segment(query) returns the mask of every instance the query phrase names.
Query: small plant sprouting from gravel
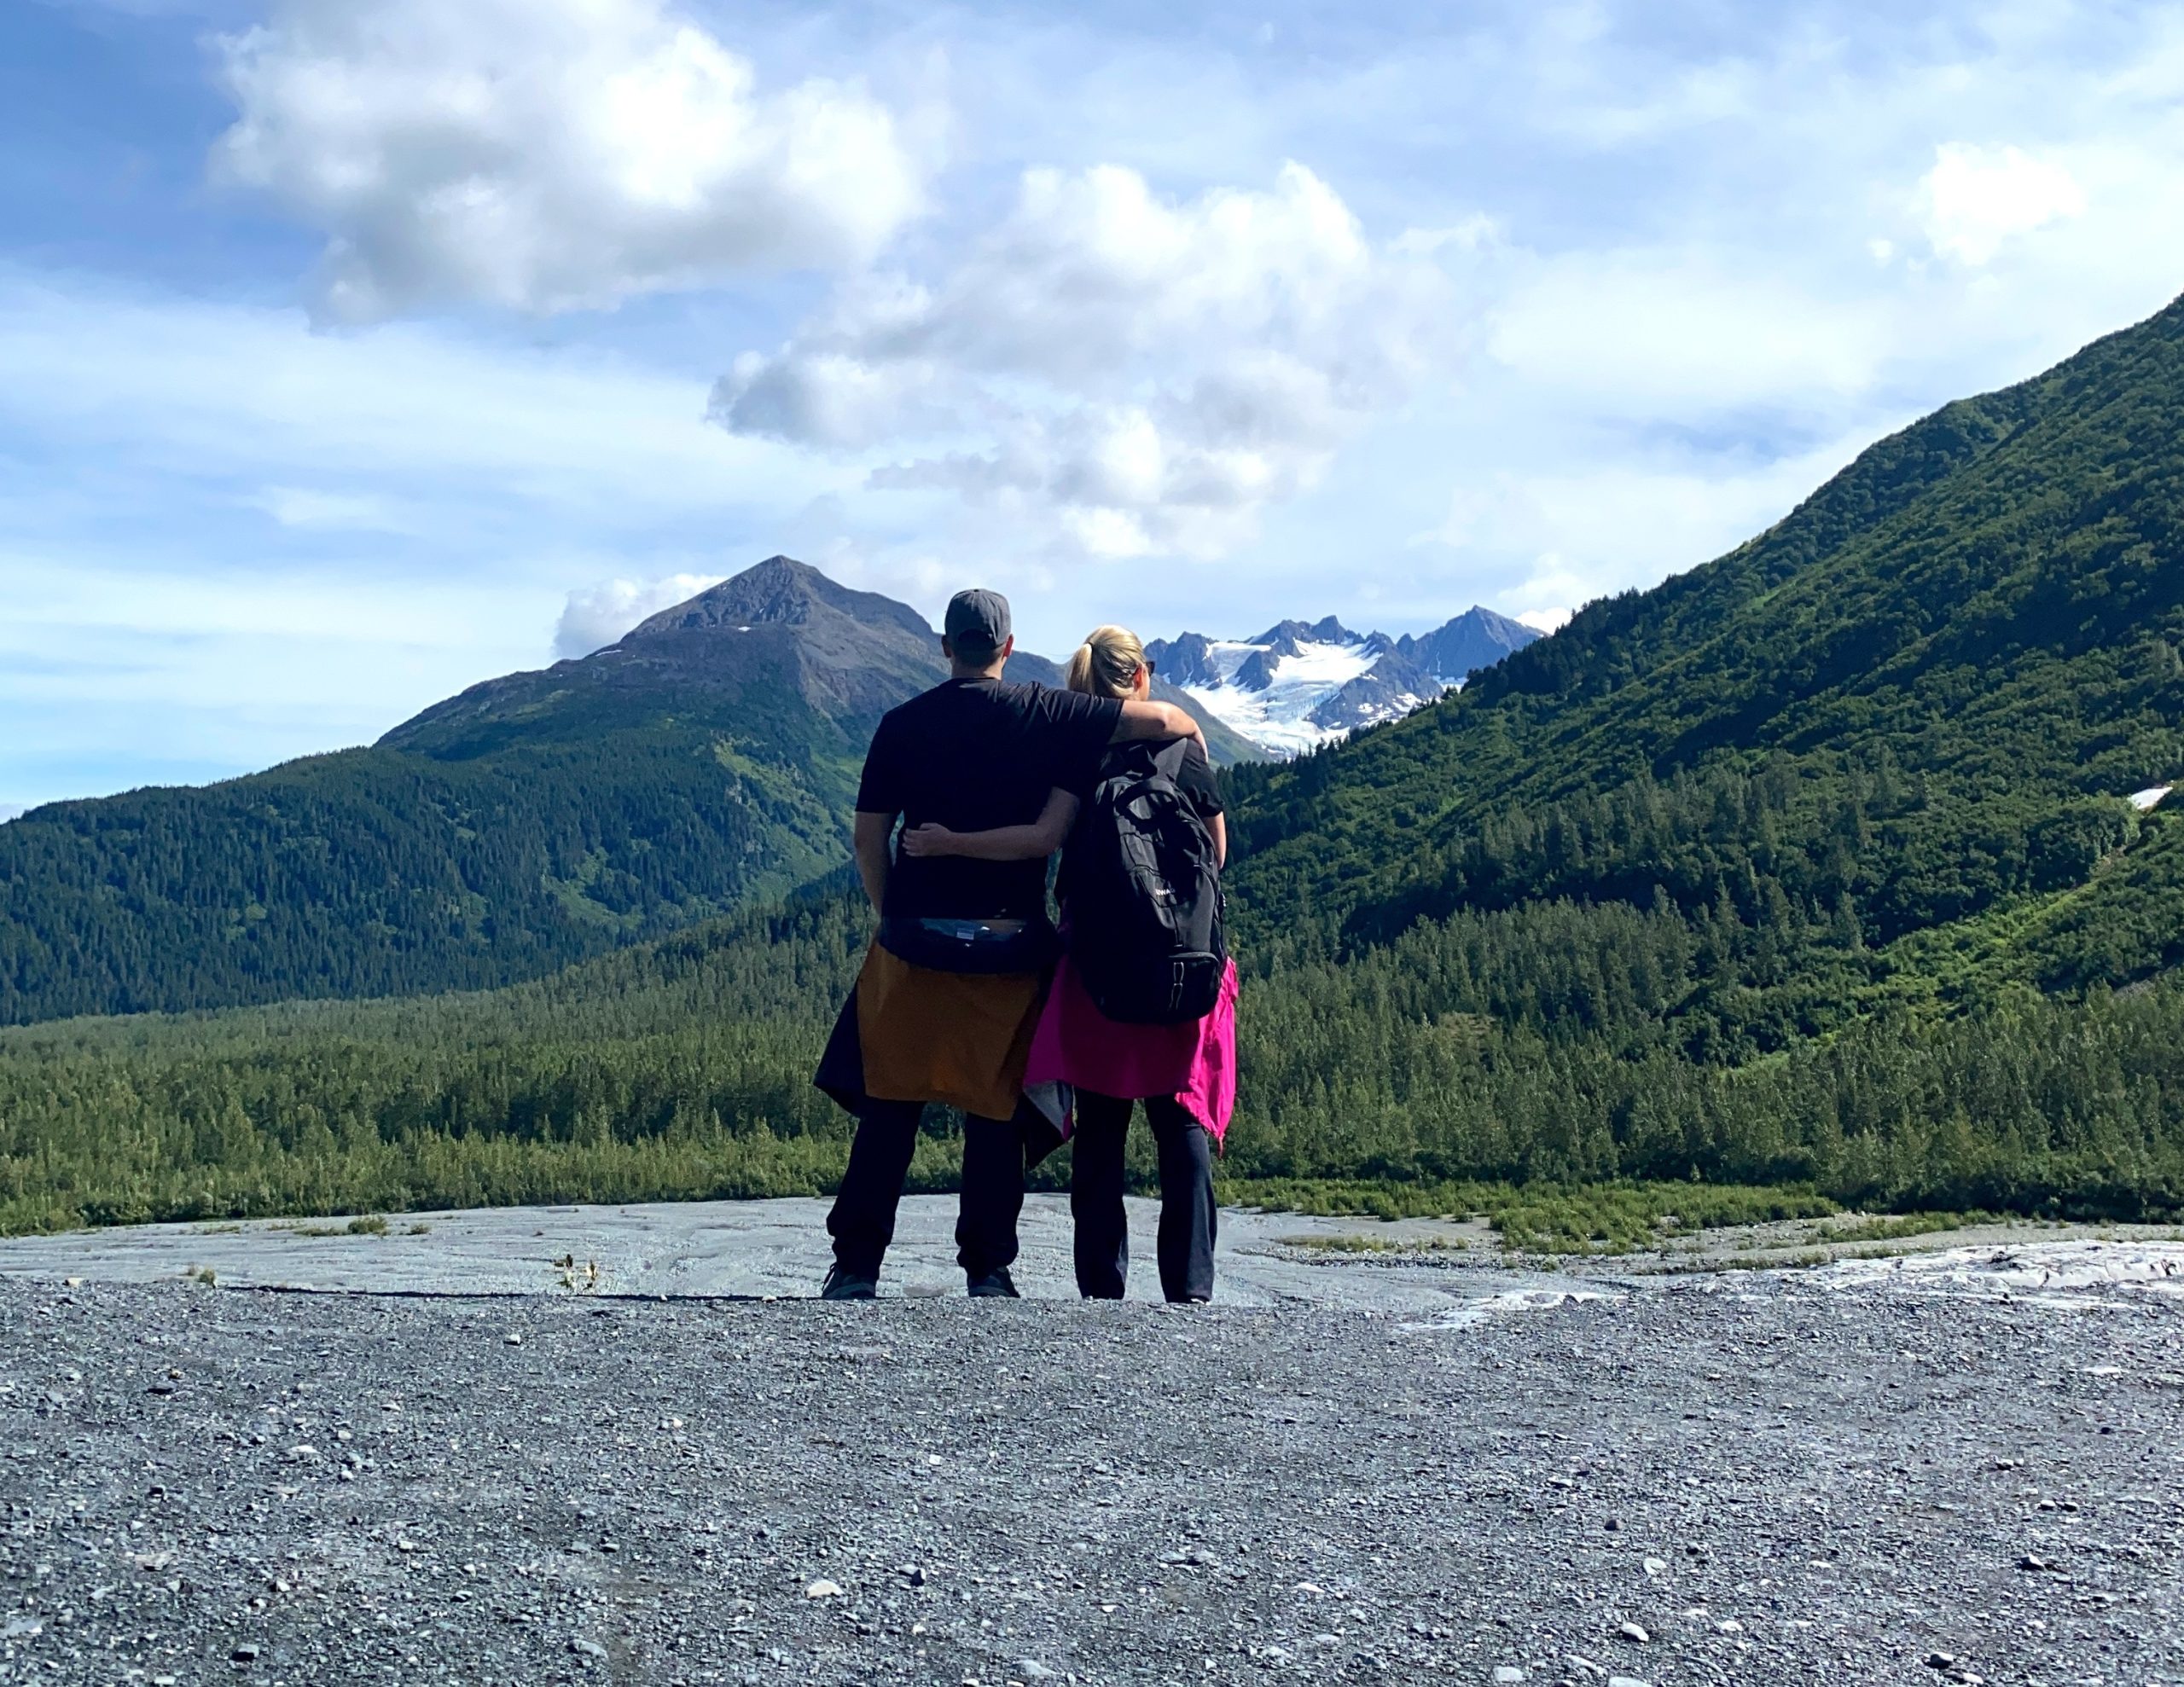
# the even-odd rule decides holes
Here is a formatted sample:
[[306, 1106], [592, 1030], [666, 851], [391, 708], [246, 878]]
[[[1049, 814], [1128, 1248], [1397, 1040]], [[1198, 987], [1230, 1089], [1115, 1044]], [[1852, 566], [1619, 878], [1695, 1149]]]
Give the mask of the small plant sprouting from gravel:
[[197, 1266], [185, 1269], [183, 1275], [186, 1278], [208, 1288], [217, 1286], [217, 1273], [212, 1267], [207, 1266]]
[[596, 1292], [601, 1285], [604, 1272], [595, 1259], [578, 1263], [572, 1253], [549, 1262], [558, 1273], [557, 1281], [560, 1287], [568, 1292], [582, 1294]]
[[429, 1224], [420, 1222], [407, 1226], [404, 1233], [410, 1236], [422, 1236], [429, 1233], [432, 1228]]
[[331, 1222], [320, 1224], [291, 1223], [272, 1226], [301, 1237], [322, 1238], [346, 1236], [386, 1236], [389, 1231], [388, 1220], [382, 1215], [372, 1215], [351, 1218], [344, 1222]]

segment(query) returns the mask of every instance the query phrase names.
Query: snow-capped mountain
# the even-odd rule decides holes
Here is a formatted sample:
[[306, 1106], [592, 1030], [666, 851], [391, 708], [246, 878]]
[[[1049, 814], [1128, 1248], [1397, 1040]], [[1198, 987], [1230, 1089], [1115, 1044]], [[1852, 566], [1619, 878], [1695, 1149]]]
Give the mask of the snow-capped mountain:
[[1358, 728], [1406, 714], [1542, 635], [1528, 626], [1476, 606], [1435, 631], [1420, 636], [1352, 633], [1332, 615], [1313, 624], [1286, 620], [1252, 639], [1220, 640], [1194, 633], [1147, 646], [1159, 677], [1182, 687], [1224, 723], [1264, 751], [1290, 757], [1345, 735]]

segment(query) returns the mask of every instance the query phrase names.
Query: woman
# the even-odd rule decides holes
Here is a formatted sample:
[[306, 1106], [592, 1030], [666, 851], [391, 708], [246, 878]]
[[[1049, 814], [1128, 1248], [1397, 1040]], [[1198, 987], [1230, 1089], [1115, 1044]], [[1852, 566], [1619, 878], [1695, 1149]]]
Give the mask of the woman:
[[[1065, 952], [1035, 1035], [1025, 1078], [1026, 1089], [1056, 1081], [1074, 1087], [1077, 1110], [1072, 1185], [1076, 1280], [1085, 1298], [1122, 1298], [1128, 1266], [1127, 1226], [1123, 1198], [1124, 1147], [1133, 1104], [1141, 1100], [1156, 1142], [1162, 1198], [1157, 1252], [1163, 1292], [1170, 1301], [1205, 1301], [1212, 1295], [1217, 1220], [1211, 1178], [1211, 1146], [1223, 1136], [1234, 1102], [1235, 968], [1229, 965], [1215, 1010], [1202, 1019], [1180, 1025], [1124, 1024], [1100, 1012]], [[903, 833], [903, 847], [913, 855], [961, 855], [995, 860], [1037, 859], [1067, 842], [1058, 884], [1067, 949], [1072, 858], [1084, 849], [1077, 798], [1057, 789], [1037, 824], [970, 834], [928, 825]], [[1140, 641], [1126, 629], [1103, 625], [1090, 635], [1069, 663], [1066, 684], [1072, 691], [1124, 699], [1146, 698], [1153, 676]], [[1226, 862], [1226, 823], [1211, 768], [1200, 745], [1188, 742], [1176, 784], [1208, 831], [1217, 862]], [[1124, 773], [1155, 752], [1153, 745], [1111, 746], [1098, 777]]]

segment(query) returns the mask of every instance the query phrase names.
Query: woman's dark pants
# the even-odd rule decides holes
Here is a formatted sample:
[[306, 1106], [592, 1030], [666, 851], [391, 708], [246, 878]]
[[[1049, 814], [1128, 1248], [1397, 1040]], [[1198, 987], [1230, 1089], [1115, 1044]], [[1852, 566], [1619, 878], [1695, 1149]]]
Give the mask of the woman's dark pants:
[[[1077, 1128], [1072, 1139], [1072, 1209], [1074, 1222], [1074, 1256], [1077, 1286], [1084, 1298], [1122, 1299], [1129, 1262], [1128, 1231], [1124, 1204], [1124, 1146], [1134, 1102], [1077, 1090]], [[1212, 1186], [1211, 1145], [1205, 1131], [1174, 1098], [1161, 1097], [1143, 1103], [1156, 1142], [1162, 1200], [1156, 1251], [1164, 1296], [1170, 1301], [1209, 1300], [1213, 1290], [1217, 1215]]]

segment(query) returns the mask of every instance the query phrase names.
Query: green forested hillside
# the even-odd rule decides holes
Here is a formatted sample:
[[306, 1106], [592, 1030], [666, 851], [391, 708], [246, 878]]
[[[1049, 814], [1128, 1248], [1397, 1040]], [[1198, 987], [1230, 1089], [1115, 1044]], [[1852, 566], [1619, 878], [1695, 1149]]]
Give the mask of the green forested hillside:
[[[1240, 1112], [1226, 1168], [1235, 1178], [1567, 1180], [1627, 1178], [1800, 1185], [1838, 1201], [2153, 1217], [2184, 1204], [2184, 815], [2124, 799], [2184, 773], [2184, 309], [2174, 308], [2018, 389], [1949, 408], [1873, 449], [1766, 535], [1664, 587], [1600, 604], [1442, 704], [1296, 763], [1231, 772], [1234, 935], [1245, 971]], [[490, 995], [284, 1007], [204, 1018], [82, 1022], [0, 1032], [0, 1222], [360, 1205], [822, 1188], [839, 1168], [847, 1126], [804, 1083], [865, 930], [855, 897], [839, 887]], [[952, 1143], [937, 1127], [918, 1175], [948, 1178]]]
[[1766, 535], [1664, 587], [1590, 606], [1560, 634], [1511, 658], [1455, 699], [1304, 762], [1238, 774], [1239, 896], [1262, 940], [1348, 954], [1456, 908], [1513, 908], [1551, 899], [1672, 910], [1695, 930], [1712, 930], [1722, 961], [1687, 1004], [1694, 1036], [1765, 1048], [1826, 1029], [1882, 993], [1960, 992], [1975, 981], [1918, 934], [1993, 916], [1983, 978], [2013, 977], [2065, 990], [2145, 977], [2176, 958], [2173, 852], [2144, 838], [2124, 797], [2184, 771], [2184, 310], [2175, 306], [2018, 388], [1946, 409], [1877, 446]]
[[453, 754], [380, 746], [313, 758], [209, 788], [160, 790], [44, 807], [0, 828], [0, 1022], [307, 996], [395, 994], [499, 983], [792, 890], [842, 860], [841, 827], [868, 722], [829, 720], [762, 679], [746, 690], [690, 697], [678, 706], [607, 698], [562, 736], [457, 745]]

